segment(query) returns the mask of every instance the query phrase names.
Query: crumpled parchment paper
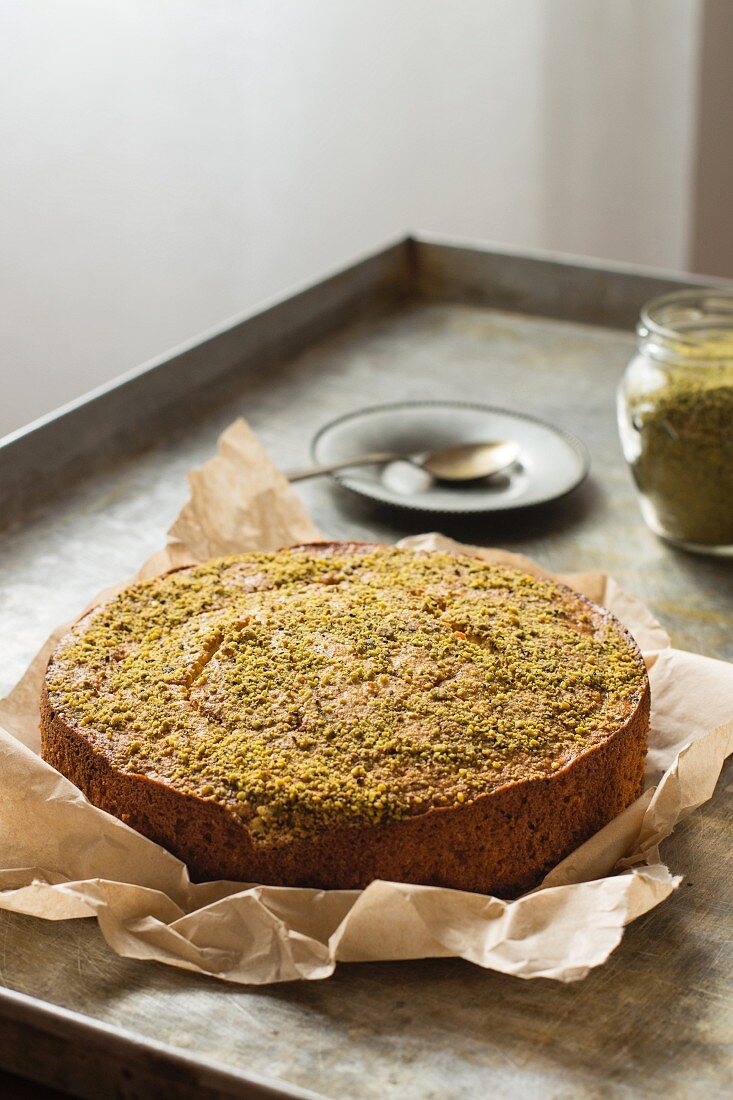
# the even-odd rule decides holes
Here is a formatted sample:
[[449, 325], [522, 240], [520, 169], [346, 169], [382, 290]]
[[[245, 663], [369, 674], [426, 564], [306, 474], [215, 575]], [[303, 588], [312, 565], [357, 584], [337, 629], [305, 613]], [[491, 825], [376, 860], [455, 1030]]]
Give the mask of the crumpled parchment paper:
[[[325, 891], [225, 882], [192, 884], [184, 865], [171, 854], [96, 807], [39, 756], [38, 701], [48, 655], [65, 626], [54, 633], [0, 709], [0, 908], [52, 920], [95, 916], [110, 947], [122, 956], [154, 960], [244, 984], [328, 977], [338, 962], [460, 956], [481, 966], [525, 978], [579, 979], [604, 961], [621, 940], [624, 926], [668, 897], [680, 882], [661, 861], [658, 846], [679, 820], [710, 798], [725, 758], [733, 749], [733, 665], [674, 649], [646, 607], [603, 574], [561, 576], [562, 580], [613, 611], [639, 641], [651, 679], [652, 709], [646, 792], [639, 800], [551, 871], [539, 888], [514, 902], [436, 887], [376, 881], [363, 891]], [[250, 429], [240, 419], [222, 435], [217, 456], [190, 475], [191, 496], [169, 533], [167, 546], [142, 566], [137, 577], [149, 577], [173, 567], [228, 553], [275, 548], [322, 537], [283, 475], [274, 467]], [[460, 545], [435, 533], [402, 540], [402, 546], [466, 552], [544, 573], [537, 565], [515, 554]]]

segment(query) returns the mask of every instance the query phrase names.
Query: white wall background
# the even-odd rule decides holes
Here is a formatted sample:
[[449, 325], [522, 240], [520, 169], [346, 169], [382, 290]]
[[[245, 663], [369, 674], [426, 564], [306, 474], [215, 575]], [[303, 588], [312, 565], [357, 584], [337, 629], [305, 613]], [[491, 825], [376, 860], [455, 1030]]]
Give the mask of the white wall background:
[[426, 5], [420, 28], [420, 99], [416, 120], [429, 137], [423, 150], [422, 182], [413, 207], [416, 224], [466, 236], [481, 236], [498, 241], [673, 268], [685, 268], [689, 253], [701, 4], [692, 0], [462, 0]]
[[0, 435], [242, 310], [345, 262], [409, 228], [683, 269], [689, 258], [701, 0], [273, 0], [0, 0], [0, 364], [5, 400], [0, 406]]

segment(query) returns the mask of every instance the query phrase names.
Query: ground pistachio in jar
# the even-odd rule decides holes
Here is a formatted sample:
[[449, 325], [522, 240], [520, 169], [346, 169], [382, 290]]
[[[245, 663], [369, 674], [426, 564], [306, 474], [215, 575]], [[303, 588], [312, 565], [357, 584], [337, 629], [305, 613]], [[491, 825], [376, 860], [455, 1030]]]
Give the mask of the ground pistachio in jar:
[[650, 527], [661, 536], [686, 548], [715, 553], [733, 553], [733, 292], [696, 290], [671, 294], [647, 304], [637, 329], [639, 351], [627, 369], [619, 394], [619, 426], [624, 452], [640, 493], [642, 513]]

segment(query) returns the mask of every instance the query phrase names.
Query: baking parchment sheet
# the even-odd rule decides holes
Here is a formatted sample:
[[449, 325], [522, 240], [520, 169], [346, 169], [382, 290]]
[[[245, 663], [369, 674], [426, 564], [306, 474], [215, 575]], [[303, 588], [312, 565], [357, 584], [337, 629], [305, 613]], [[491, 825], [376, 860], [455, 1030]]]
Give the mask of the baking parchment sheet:
[[[725, 757], [733, 751], [733, 665], [677, 650], [646, 607], [603, 574], [570, 574], [559, 578], [614, 612], [638, 640], [650, 675], [652, 711], [645, 795], [552, 870], [539, 888], [515, 901], [435, 887], [376, 881], [361, 891], [326, 891], [224, 882], [191, 884], [185, 866], [168, 852], [89, 803], [77, 788], [39, 758], [38, 701], [48, 656], [65, 626], [58, 627], [0, 710], [0, 908], [52, 920], [96, 916], [105, 939], [118, 955], [158, 961], [242, 984], [326, 978], [340, 961], [369, 961], [458, 956], [484, 967], [525, 978], [580, 979], [609, 956], [621, 939], [625, 925], [669, 897], [681, 880], [662, 863], [657, 846], [682, 818], [711, 797]], [[136, 578], [151, 577], [172, 567], [230, 553], [270, 549], [323, 538], [283, 475], [276, 469], [244, 421], [238, 420], [221, 436], [217, 456], [190, 475], [190, 498], [169, 532], [167, 546], [142, 566]], [[546, 575], [537, 565], [519, 555], [461, 545], [434, 533], [402, 540], [402, 546], [470, 553]], [[110, 597], [107, 589], [92, 604]]]

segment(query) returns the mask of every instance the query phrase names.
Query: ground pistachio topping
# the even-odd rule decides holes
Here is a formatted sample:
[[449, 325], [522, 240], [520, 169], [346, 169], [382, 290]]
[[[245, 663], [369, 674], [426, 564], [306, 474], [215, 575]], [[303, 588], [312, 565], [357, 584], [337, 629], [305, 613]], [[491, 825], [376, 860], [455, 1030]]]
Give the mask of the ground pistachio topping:
[[[710, 341], [685, 350], [686, 362], [658, 370], [659, 383], [653, 388], [629, 393], [627, 399], [633, 425], [638, 433], [638, 449], [632, 468], [640, 491], [649, 499], [665, 532], [672, 537], [698, 545], [728, 547], [733, 543], [733, 333], [727, 332], [727, 340]], [[696, 357], [706, 361], [697, 364]]]
[[142, 774], [227, 806], [263, 845], [335, 826], [381, 823], [440, 807], [456, 807], [516, 778], [549, 775], [624, 722], [642, 694], [646, 675], [640, 655], [618, 624], [576, 595], [544, 579], [468, 557], [385, 548], [343, 554], [300, 550], [250, 554], [223, 559], [131, 586], [83, 621], [63, 640], [50, 665], [47, 682], [52, 707], [122, 771]]

